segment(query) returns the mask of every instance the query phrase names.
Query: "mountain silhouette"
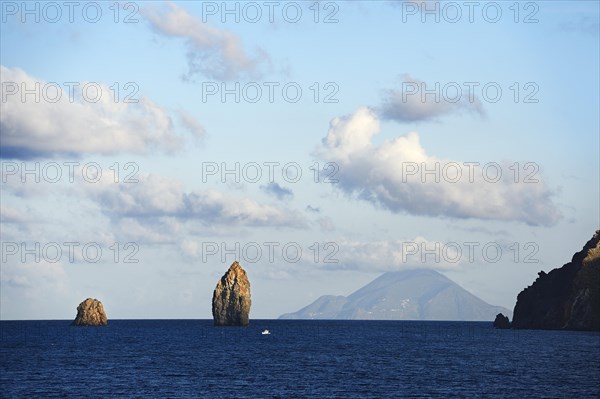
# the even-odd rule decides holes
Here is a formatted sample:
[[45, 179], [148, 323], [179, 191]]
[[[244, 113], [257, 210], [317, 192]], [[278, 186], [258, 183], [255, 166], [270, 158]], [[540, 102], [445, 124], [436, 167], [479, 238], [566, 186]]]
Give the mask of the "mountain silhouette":
[[327, 295], [319, 297], [316, 301], [296, 312], [281, 315], [279, 319], [344, 319], [357, 320], [361, 319], [382, 320], [449, 320], [472, 321], [492, 321], [499, 312], [511, 316], [511, 311], [503, 307], [491, 305], [480, 299], [440, 273], [433, 270], [416, 269], [385, 273], [347, 297]]

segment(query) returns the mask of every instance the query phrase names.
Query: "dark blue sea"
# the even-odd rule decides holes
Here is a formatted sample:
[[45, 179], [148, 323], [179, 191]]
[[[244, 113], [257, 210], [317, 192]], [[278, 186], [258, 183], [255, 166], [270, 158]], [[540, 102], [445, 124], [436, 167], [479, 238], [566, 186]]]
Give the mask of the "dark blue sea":
[[[364, 321], [309, 321], [253, 320], [248, 328], [213, 327], [211, 320], [111, 320], [108, 327], [70, 327], [68, 321], [0, 321], [0, 391], [3, 398], [68, 397], [79, 398], [105, 397], [204, 398], [453, 398], [600, 398], [600, 334], [582, 332], [493, 330], [491, 323], [471, 322]], [[261, 335], [262, 329], [270, 329], [271, 335]]]

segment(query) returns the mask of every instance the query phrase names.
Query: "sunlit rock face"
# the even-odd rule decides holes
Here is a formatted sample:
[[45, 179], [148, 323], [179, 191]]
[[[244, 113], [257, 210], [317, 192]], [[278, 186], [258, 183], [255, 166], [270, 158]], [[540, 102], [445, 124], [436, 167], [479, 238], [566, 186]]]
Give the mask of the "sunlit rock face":
[[107, 317], [102, 304], [98, 299], [88, 298], [80, 303], [77, 309], [77, 316], [71, 325], [78, 326], [104, 326], [108, 324]]
[[212, 307], [212, 312], [215, 326], [247, 326], [249, 323], [249, 316], [251, 304], [250, 284], [246, 272], [236, 260], [218, 282], [213, 294]]

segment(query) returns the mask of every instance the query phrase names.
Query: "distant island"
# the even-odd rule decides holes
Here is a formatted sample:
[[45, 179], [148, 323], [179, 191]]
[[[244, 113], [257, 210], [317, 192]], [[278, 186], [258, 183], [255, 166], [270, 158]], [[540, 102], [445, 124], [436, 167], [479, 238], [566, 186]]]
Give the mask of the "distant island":
[[518, 295], [511, 327], [518, 329], [554, 329], [577, 330], [600, 330], [600, 230], [597, 230], [591, 239], [584, 245], [583, 249], [575, 254], [570, 262], [547, 273], [540, 271], [537, 278], [532, 285], [526, 288]]
[[322, 296], [312, 303], [296, 312], [281, 315], [279, 319], [336, 319], [359, 320], [446, 320], [469, 321], [490, 321], [500, 312], [510, 315], [510, 311], [505, 308], [491, 305], [480, 299], [440, 273], [433, 270], [416, 269], [385, 273], [370, 283], [348, 296]]

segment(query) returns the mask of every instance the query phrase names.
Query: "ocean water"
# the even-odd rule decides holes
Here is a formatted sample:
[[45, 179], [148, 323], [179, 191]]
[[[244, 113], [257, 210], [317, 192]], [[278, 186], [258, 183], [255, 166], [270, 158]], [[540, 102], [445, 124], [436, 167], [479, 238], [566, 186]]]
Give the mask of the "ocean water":
[[[443, 398], [462, 397], [485, 398], [600, 398], [600, 334], [582, 332], [493, 330], [491, 323], [471, 322], [253, 320], [248, 328], [223, 327], [215, 328], [210, 320], [111, 320], [108, 327], [70, 327], [68, 321], [0, 321], [0, 391], [3, 398], [21, 397], [100, 398], [112, 397], [199, 398]], [[262, 329], [269, 329], [272, 335], [261, 335]]]

